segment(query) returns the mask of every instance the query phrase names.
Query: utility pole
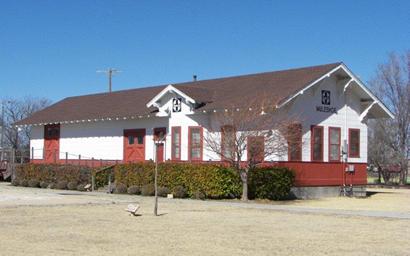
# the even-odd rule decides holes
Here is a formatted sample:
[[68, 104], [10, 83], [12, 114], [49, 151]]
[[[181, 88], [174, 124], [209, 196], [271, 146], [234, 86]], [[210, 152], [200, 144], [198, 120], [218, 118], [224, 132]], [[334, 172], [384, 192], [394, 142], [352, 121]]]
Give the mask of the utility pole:
[[0, 160], [3, 161], [4, 159], [4, 127], [5, 120], [4, 116], [5, 114], [5, 102], [8, 102], [3, 100], [1, 102], [1, 138], [0, 142], [1, 152]]
[[112, 92], [112, 76], [117, 73], [121, 72], [123, 72], [114, 68], [110, 68], [106, 70], [98, 70], [95, 72], [100, 73], [106, 73], [108, 77], [108, 80], [109, 92]]

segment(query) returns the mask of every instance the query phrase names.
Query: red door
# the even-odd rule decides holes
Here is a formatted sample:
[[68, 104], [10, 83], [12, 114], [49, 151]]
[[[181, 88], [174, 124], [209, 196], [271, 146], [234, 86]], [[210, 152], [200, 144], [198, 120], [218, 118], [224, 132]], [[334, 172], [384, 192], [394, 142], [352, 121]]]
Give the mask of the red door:
[[131, 130], [124, 130], [124, 161], [127, 162], [141, 162], [145, 160], [145, 129], [133, 129]]
[[[156, 148], [156, 160], [159, 162], [163, 162], [164, 160], [164, 145], [165, 139], [163, 142], [158, 144]], [[155, 128], [154, 131], [154, 136], [155, 140], [159, 140], [157, 139], [166, 136], [166, 128], [164, 127], [160, 127], [162, 128]]]
[[60, 127], [59, 123], [54, 125], [45, 125], [44, 130], [44, 159], [46, 163], [52, 163], [56, 162], [59, 158], [59, 145], [60, 131]]

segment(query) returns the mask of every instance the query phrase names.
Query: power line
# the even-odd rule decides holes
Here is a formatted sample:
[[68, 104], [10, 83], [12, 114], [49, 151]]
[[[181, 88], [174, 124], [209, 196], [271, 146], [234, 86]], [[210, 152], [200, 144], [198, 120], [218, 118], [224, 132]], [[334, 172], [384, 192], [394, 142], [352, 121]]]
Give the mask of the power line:
[[112, 92], [112, 76], [117, 73], [121, 72], [123, 72], [114, 68], [110, 68], [106, 70], [98, 70], [95, 72], [99, 73], [103, 73], [107, 74], [108, 78], [109, 93], [110, 92]]

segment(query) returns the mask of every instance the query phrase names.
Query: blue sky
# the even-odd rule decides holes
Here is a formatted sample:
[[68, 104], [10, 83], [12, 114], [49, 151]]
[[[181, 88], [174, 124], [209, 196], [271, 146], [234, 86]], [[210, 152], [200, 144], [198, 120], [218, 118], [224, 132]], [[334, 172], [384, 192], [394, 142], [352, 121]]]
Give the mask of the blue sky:
[[0, 97], [11, 97], [16, 98], [25, 96], [46, 97], [54, 101], [70, 96], [107, 91], [107, 80], [103, 74], [97, 74], [95, 70], [114, 67], [124, 71], [113, 78], [114, 90], [186, 81], [191, 80], [193, 74], [197, 74], [199, 79], [204, 79], [343, 61], [365, 81], [369, 80], [378, 64], [384, 61], [390, 51], [402, 52], [410, 48], [410, 1], [205, 1], [127, 1], [123, 0], [101, 1], [47, 1], [43, 0], [21, 1], [0, 0]]

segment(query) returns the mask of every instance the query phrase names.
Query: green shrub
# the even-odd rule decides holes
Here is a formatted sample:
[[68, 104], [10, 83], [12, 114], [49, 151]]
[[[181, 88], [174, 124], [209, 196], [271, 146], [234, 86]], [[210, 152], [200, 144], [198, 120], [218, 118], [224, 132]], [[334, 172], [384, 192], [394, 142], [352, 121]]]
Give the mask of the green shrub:
[[94, 174], [95, 172], [95, 187], [98, 188], [106, 186], [109, 182], [110, 174], [111, 176], [111, 182], [113, 182], [114, 172], [114, 168], [113, 166], [109, 166], [102, 169], [100, 168], [95, 168], [93, 171]]
[[91, 180], [91, 168], [80, 166], [70, 165], [48, 164], [32, 164], [23, 164], [16, 167], [16, 178], [20, 180], [22, 179], [29, 180], [34, 179], [40, 181], [38, 182], [56, 183], [60, 181], [72, 182], [83, 183], [89, 183]]
[[55, 182], [51, 182], [51, 184], [50, 182], [47, 188], [52, 189], [56, 189], [56, 183]]
[[65, 181], [59, 181], [58, 183], [57, 181], [55, 188], [58, 189], [63, 190], [67, 189], [67, 182]]
[[124, 164], [116, 165], [114, 169], [115, 181], [125, 184], [128, 187], [135, 185], [136, 186], [141, 186], [153, 183], [154, 179], [154, 164], [150, 162], [146, 163], [138, 163]]
[[15, 179], [12, 180], [11, 184], [14, 186], [19, 186], [20, 185], [20, 181], [19, 180], [15, 178]]
[[[209, 198], [225, 198], [238, 197], [241, 193], [241, 185], [239, 177], [232, 168], [227, 168], [220, 165], [210, 164], [173, 163], [162, 163], [159, 167], [158, 185], [161, 187], [166, 187], [173, 191], [175, 187], [180, 186], [184, 187], [188, 196], [192, 197], [195, 191], [200, 190]], [[115, 166], [114, 171], [115, 181], [123, 183], [128, 186], [136, 185], [141, 187], [145, 185], [154, 183], [154, 170], [155, 166], [152, 162], [144, 163], [122, 164]]]
[[173, 194], [175, 198], [183, 198], [187, 197], [187, 190], [182, 186], [175, 186], [173, 190]]
[[141, 194], [141, 190], [139, 186], [131, 186], [127, 189], [127, 193], [133, 195], [137, 194]]
[[85, 184], [80, 184], [78, 185], [77, 186], [77, 190], [79, 191], [83, 191], [81, 192], [86, 191], [85, 186]]
[[263, 199], [277, 200], [286, 199], [289, 195], [291, 188], [294, 184], [295, 175], [292, 170], [282, 167], [266, 167], [262, 168], [258, 168], [249, 172], [248, 177], [249, 198], [252, 199], [256, 198]]
[[74, 181], [69, 182], [67, 184], [67, 188], [70, 190], [77, 190], [78, 183]]
[[28, 187], [28, 181], [26, 179], [22, 179], [21, 181], [20, 179], [19, 185], [23, 187]]
[[154, 196], [155, 194], [155, 189], [154, 184], [148, 184], [141, 187], [141, 195], [146, 196]]
[[193, 195], [194, 200], [195, 199], [202, 200], [206, 199], [206, 197], [205, 193], [202, 193], [204, 192], [197, 190], [199, 191], [195, 191]]
[[30, 187], [37, 188], [39, 187], [40, 183], [38, 180], [34, 179], [30, 179], [28, 182], [28, 186]]
[[121, 183], [116, 183], [115, 189], [114, 193], [119, 194], [123, 194], [127, 193], [127, 186]]
[[40, 187], [43, 188], [47, 188], [49, 185], [50, 184], [44, 181], [41, 181], [40, 183]]
[[167, 197], [168, 194], [170, 194], [170, 190], [166, 187], [158, 187], [158, 196], [165, 197]]

